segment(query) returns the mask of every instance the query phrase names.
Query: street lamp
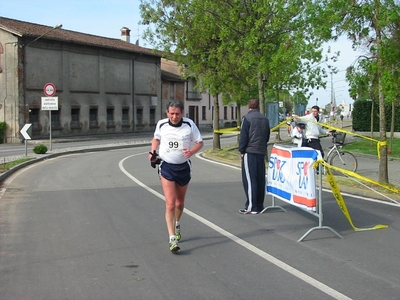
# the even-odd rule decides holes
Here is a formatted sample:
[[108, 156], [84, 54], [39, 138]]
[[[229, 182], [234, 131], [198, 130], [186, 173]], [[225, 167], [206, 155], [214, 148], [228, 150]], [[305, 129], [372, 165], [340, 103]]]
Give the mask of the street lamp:
[[[54, 30], [58, 29], [62, 27], [62, 24], [57, 24], [41, 35], [37, 37], [33, 40], [28, 43], [29, 44], [23, 45], [22, 44], [23, 50], [23, 58], [24, 56], [23, 62], [24, 68], [23, 66], [24, 78], [26, 78], [26, 64], [25, 60], [26, 56], [26, 50], [27, 46], [28, 46], [40, 39]], [[50, 150], [52, 150], [51, 137], [51, 115], [52, 111], [49, 111], [50, 117], [49, 115], [50, 123]], [[24, 109], [26, 109], [26, 99], [24, 95]], [[24, 114], [24, 119], [26, 118], [26, 114]], [[26, 96], [25, 90], [24, 93]]]
[[58, 24], [56, 25], [52, 28], [43, 34], [36, 38], [32, 41], [25, 45], [23, 46], [26, 47], [31, 44], [38, 40], [49, 33], [50, 32], [54, 30], [62, 27], [62, 24]]

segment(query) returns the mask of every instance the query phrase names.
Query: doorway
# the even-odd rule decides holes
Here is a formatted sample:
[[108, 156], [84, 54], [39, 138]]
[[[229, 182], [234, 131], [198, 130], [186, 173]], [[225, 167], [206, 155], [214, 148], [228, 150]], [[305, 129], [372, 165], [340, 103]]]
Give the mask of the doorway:
[[197, 126], [199, 123], [199, 111], [198, 106], [189, 106], [189, 118], [193, 120]]

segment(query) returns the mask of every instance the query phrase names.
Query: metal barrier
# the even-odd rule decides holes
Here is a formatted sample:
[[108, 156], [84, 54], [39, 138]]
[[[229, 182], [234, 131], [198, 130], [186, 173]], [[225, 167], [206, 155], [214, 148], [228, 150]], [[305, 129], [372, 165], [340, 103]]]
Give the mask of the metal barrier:
[[[272, 201], [271, 206], [266, 207], [261, 213], [265, 212], [272, 209], [277, 210], [286, 211], [283, 207], [275, 205], [275, 198], [276, 198], [295, 206], [317, 217], [318, 217], [318, 226], [309, 229], [297, 242], [303, 241], [310, 233], [316, 230], [329, 230], [340, 238], [344, 238], [339, 233], [330, 227], [323, 225], [322, 202], [322, 171], [316, 176], [317, 172], [313, 167], [316, 161], [321, 158], [320, 152], [311, 148], [301, 147], [294, 147], [287, 145], [279, 145], [275, 144], [271, 152], [266, 179], [266, 193], [272, 195]], [[317, 177], [319, 181], [318, 190], [316, 186]]]

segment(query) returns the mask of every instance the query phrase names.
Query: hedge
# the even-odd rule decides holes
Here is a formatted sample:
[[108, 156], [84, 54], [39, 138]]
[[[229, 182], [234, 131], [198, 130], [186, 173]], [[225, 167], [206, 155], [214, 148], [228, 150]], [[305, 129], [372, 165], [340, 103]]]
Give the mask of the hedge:
[[[379, 104], [371, 101], [362, 100], [358, 100], [354, 102], [352, 114], [353, 131], [371, 131], [371, 112], [372, 104], [374, 104], [373, 127], [373, 132], [379, 132]], [[386, 131], [390, 132], [392, 109], [392, 104], [385, 104], [386, 124]], [[400, 132], [400, 105], [395, 105], [395, 115], [394, 132]]]

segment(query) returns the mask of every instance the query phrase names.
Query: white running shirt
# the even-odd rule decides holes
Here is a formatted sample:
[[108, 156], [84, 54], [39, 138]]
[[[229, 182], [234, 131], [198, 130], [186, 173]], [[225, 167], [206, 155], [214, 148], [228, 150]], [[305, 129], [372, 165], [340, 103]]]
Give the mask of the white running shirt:
[[154, 139], [160, 140], [159, 153], [160, 158], [168, 163], [175, 164], [180, 164], [185, 162], [188, 160], [183, 154], [183, 149], [191, 149], [191, 142], [195, 143], [202, 142], [202, 137], [195, 123], [189, 118], [183, 117], [182, 122], [180, 126], [175, 126], [171, 123], [170, 123], [168, 118], [163, 119], [158, 121], [154, 134]]

